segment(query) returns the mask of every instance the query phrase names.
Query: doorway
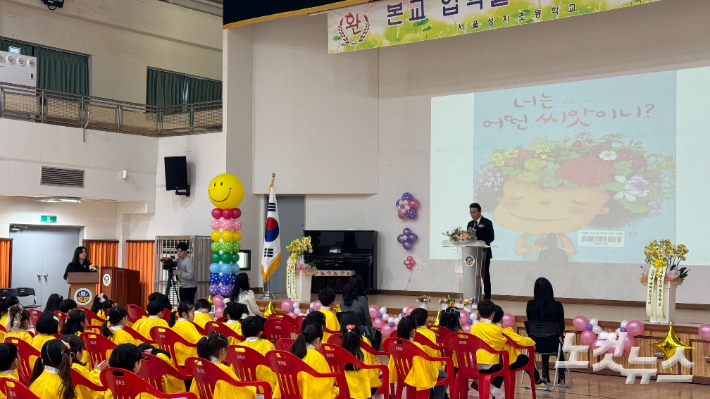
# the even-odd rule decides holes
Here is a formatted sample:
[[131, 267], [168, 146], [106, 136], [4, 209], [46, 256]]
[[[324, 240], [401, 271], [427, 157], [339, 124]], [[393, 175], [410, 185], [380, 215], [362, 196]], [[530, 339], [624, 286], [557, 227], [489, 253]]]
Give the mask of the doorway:
[[303, 235], [303, 231], [305, 218], [305, 205], [303, 196], [277, 196], [277, 200], [279, 217], [279, 228], [281, 244], [281, 263], [272, 276], [270, 282], [270, 290], [273, 292], [286, 292], [286, 264], [290, 253], [285, 249], [294, 239], [299, 238]]
[[[69, 292], [69, 286], [63, 278], [67, 264], [71, 262], [75, 248], [81, 245], [80, 234], [80, 228], [74, 227], [16, 226], [12, 225], [10, 235], [13, 239], [11, 287], [27, 287], [35, 289], [37, 304], [43, 308], [47, 298], [54, 292], [66, 298]], [[32, 298], [20, 298], [22, 305], [32, 305]]]

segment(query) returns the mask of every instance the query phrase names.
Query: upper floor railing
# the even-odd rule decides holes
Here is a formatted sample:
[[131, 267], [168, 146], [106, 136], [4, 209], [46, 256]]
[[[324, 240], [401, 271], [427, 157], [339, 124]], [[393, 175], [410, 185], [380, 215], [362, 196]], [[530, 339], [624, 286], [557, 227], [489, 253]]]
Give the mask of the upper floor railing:
[[160, 107], [101, 98], [53, 91], [0, 82], [0, 117], [21, 119], [86, 129], [100, 130], [157, 137], [220, 131], [222, 127], [222, 100], [217, 101]]

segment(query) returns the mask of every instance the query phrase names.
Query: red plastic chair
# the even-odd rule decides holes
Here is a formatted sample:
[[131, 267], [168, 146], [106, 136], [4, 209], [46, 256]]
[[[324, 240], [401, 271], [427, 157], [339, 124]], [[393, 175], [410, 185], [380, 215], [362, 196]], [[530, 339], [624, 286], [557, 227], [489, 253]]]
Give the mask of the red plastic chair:
[[208, 333], [214, 331], [218, 332], [224, 335], [228, 338], [233, 338], [241, 342], [242, 342], [246, 339], [244, 337], [238, 334], [233, 330], [222, 323], [214, 322], [207, 322], [205, 325], [205, 333]]
[[169, 322], [169, 319], [172, 312], [170, 310], [166, 309], [164, 309], [163, 312], [163, 318], [164, 320]]
[[289, 352], [295, 341], [294, 339], [288, 338], [281, 338], [276, 342], [275, 346], [277, 350]]
[[340, 346], [342, 342], [342, 334], [340, 333], [335, 333], [337, 334], [333, 334], [328, 338], [327, 342], [328, 344]]
[[[516, 373], [519, 371], [528, 371], [531, 381], [532, 398], [536, 399], [536, 391], [534, 378], [535, 372], [535, 355], [534, 346], [522, 346], [516, 343], [516, 342], [506, 335], [504, 330], [503, 334], [507, 340], [507, 344], [519, 350], [527, 350], [527, 354], [529, 359], [527, 364], [519, 368], [513, 369], [509, 369], [509, 375], [511, 383], [510, 386], [506, 385], [506, 395], [512, 398], [514, 394], [515, 388]], [[520, 380], [522, 385], [522, 379], [524, 376]]]
[[318, 373], [296, 356], [288, 352], [276, 350], [268, 353], [265, 357], [267, 362], [275, 373], [278, 381], [281, 395], [281, 399], [302, 399], [297, 377], [300, 372], [304, 372], [314, 377], [321, 378], [334, 378], [337, 386], [340, 387], [338, 394], [335, 399], [347, 399], [347, 390], [342, 388], [347, 386], [346, 377], [341, 373]]
[[361, 344], [361, 348], [367, 352], [375, 356], [385, 356], [389, 358], [389, 354], [383, 351], [379, 351], [366, 342], [362, 341]]
[[443, 346], [444, 344], [445, 339], [448, 335], [452, 333], [453, 332], [444, 327], [431, 325], [427, 327], [434, 333], [436, 337], [436, 341], [437, 345]]
[[128, 304], [125, 306], [128, 316], [128, 321], [134, 323], [143, 317], [149, 317], [148, 313], [137, 305], [133, 304]]
[[85, 328], [86, 333], [87, 332], [93, 332], [100, 333], [101, 331], [101, 326], [99, 325], [90, 325]]
[[41, 399], [28, 388], [24, 385], [13, 379], [2, 377], [0, 379], [0, 392], [4, 394], [6, 398], [21, 399]]
[[28, 385], [33, 371], [34, 362], [30, 363], [30, 358], [34, 355], [37, 359], [41, 356], [40, 352], [26, 342], [16, 337], [7, 337], [4, 342], [14, 344], [17, 348], [21, 359], [21, 363], [18, 369], [18, 374], [20, 382], [25, 385]]
[[261, 381], [237, 381], [216, 365], [211, 362], [200, 358], [190, 357], [185, 362], [186, 369], [194, 376], [193, 384], [197, 384], [199, 395], [201, 399], [212, 399], [215, 388], [218, 381], [223, 381], [237, 387], [257, 387], [260, 391], [264, 393], [264, 399], [272, 399], [272, 393], [271, 387], [268, 383]]
[[228, 316], [224, 316], [222, 317], [216, 320], [218, 321], [216, 322], [225, 323], [229, 320], [229, 317]]
[[374, 365], [367, 365], [365, 364], [350, 353], [338, 345], [323, 344], [320, 349], [320, 353], [325, 357], [333, 373], [345, 373], [345, 368], [346, 364], [353, 364], [361, 369], [379, 369], [382, 373], [382, 379], [383, 383], [374, 394], [388, 395], [389, 371], [388, 366], [380, 364]]
[[144, 343], [155, 344], [155, 342], [145, 337], [132, 328], [124, 325], [123, 330], [126, 332], [133, 338], [139, 342]]
[[226, 362], [230, 363], [235, 373], [241, 381], [257, 381], [256, 372], [259, 365], [270, 367], [261, 353], [249, 347], [237, 346], [229, 346]]
[[30, 322], [32, 326], [36, 325], [39, 318], [43, 312], [38, 310], [39, 309], [27, 309], [30, 315]]
[[107, 361], [111, 351], [115, 348], [115, 344], [107, 338], [100, 334], [92, 332], [85, 332], [80, 335], [80, 337], [84, 343], [84, 350], [88, 352], [92, 364], [97, 365], [103, 361]]
[[96, 384], [91, 381], [85, 377], [80, 373], [72, 368], [71, 371], [72, 384], [76, 387], [79, 386], [83, 386], [90, 390], [98, 392], [102, 392], [106, 391], [106, 387]]
[[264, 324], [264, 333], [272, 342], [276, 342], [282, 338], [286, 338], [293, 339], [301, 333], [301, 329], [292, 322], [277, 318], [269, 318]]
[[204, 328], [193, 322], [194, 323], [192, 323], [200, 335], [205, 336], [206, 334], [206, 332]]
[[[456, 387], [453, 361], [451, 358], [439, 357], [432, 357], [428, 355], [421, 349], [416, 346], [411, 342], [397, 338], [387, 338], [383, 344], [383, 348], [391, 357], [394, 361], [395, 367], [397, 374], [397, 385], [391, 387], [392, 396], [397, 399], [401, 398], [404, 385], [414, 389], [404, 382], [413, 365], [414, 357], [419, 357], [425, 360], [434, 362], [443, 361], [446, 365], [446, 377], [437, 381], [436, 386], [448, 385], [450, 392], [456, 392]], [[417, 390], [415, 397], [418, 399], [428, 399], [429, 395], [429, 390]], [[481, 398], [489, 398], [481, 393]]]
[[305, 314], [301, 314], [303, 315], [299, 315], [296, 319], [296, 325], [300, 328], [302, 328], [303, 321], [305, 320], [306, 316]]
[[143, 380], [162, 392], [165, 392], [162, 382], [162, 377], [168, 375], [184, 381], [192, 379], [192, 376], [181, 368], [175, 368], [172, 364], [167, 362], [162, 359], [150, 354], [144, 353], [141, 362], [141, 367], [138, 374]]
[[107, 387], [112, 393], [114, 399], [134, 399], [139, 398], [141, 394], [145, 393], [159, 399], [185, 398], [188, 399], [198, 399], [196, 395], [188, 392], [184, 392], [169, 394], [163, 393], [152, 386], [135, 374], [123, 369], [113, 368], [105, 368], [102, 372], [100, 377], [103, 385]]
[[295, 326], [300, 328], [301, 324], [299, 323], [298, 322], [298, 318], [295, 319], [291, 317], [286, 314], [280, 313], [274, 313], [267, 318], [267, 320], [274, 320], [272, 319], [283, 320], [289, 322]]
[[451, 350], [447, 347], [443, 345], [432, 343], [432, 341], [422, 334], [416, 334], [414, 338], [414, 342], [416, 342], [423, 346], [425, 346], [435, 350], [439, 351], [439, 354], [443, 357], [447, 357], [451, 358], [452, 354]]
[[[468, 379], [478, 379], [478, 393], [480, 398], [488, 398], [492, 378], [498, 376], [503, 376], [506, 389], [515, 384], [510, 379], [508, 368], [509, 360], [509, 356], [507, 351], [498, 351], [493, 349], [487, 344], [479, 338], [471, 334], [465, 333], [453, 333], [448, 335], [445, 341], [445, 345], [453, 351], [457, 358], [458, 372], [456, 376], [456, 385], [459, 391], [452, 395], [452, 399], [466, 399], [468, 394]], [[482, 350], [492, 353], [498, 354], [502, 356], [503, 369], [497, 372], [487, 373], [480, 373], [477, 366], [476, 354], [478, 350]]]
[[101, 318], [98, 316], [88, 308], [79, 308], [84, 311], [87, 317], [87, 323], [92, 326], [96, 325], [100, 326], [105, 320]]
[[176, 356], [175, 345], [178, 343], [191, 348], [196, 348], [196, 344], [192, 344], [171, 329], [166, 327], [156, 326], [151, 329], [150, 332], [151, 337], [159, 349], [163, 350], [169, 353], [172, 361], [175, 367], [180, 367]]
[[52, 313], [59, 318], [59, 326], [61, 327], [64, 323], [65, 319], [67, 318], [67, 314], [57, 310]]

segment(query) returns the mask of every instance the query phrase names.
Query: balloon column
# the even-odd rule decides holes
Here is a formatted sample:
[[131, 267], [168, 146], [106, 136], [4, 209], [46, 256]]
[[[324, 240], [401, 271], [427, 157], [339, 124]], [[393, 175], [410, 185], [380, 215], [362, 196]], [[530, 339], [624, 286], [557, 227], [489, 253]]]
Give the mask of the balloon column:
[[211, 214], [213, 218], [211, 224], [212, 232], [210, 236], [213, 242], [211, 246], [212, 251], [209, 280], [210, 284], [209, 289], [215, 308], [215, 317], [222, 317], [224, 305], [223, 301], [224, 297], [230, 295], [236, 281], [236, 274], [239, 269], [238, 263], [239, 257], [241, 233], [241, 223], [238, 219], [241, 215], [241, 211], [237, 207], [242, 201], [244, 194], [243, 184], [236, 176], [229, 174], [223, 174], [215, 177], [210, 183], [208, 189], [208, 194], [211, 201], [216, 207]]
[[403, 245], [404, 249], [408, 250], [412, 249], [413, 245], [419, 237], [408, 228], [405, 228], [402, 234], [398, 236], [397, 240]]
[[294, 302], [289, 299], [285, 299], [281, 304], [281, 310], [287, 313], [291, 317], [295, 319], [303, 313], [300, 308], [300, 304], [298, 302]]
[[401, 199], [397, 200], [396, 204], [398, 212], [398, 217], [403, 220], [410, 219], [415, 219], [418, 215], [418, 209], [420, 205], [419, 201], [412, 196], [412, 194], [406, 192], [402, 195]]
[[[582, 332], [580, 340], [583, 345], [592, 345], [594, 349], [602, 345], [604, 341], [611, 340], [615, 340], [620, 337], [622, 333], [627, 333], [626, 339], [624, 343], [623, 351], [628, 352], [635, 346], [635, 337], [643, 334], [645, 327], [641, 321], [635, 320], [627, 321], [625, 320], [620, 323], [620, 327], [613, 332], [605, 332], [598, 324], [598, 320], [595, 318], [588, 319], [580, 315], [573, 318], [573, 325], [576, 330]], [[608, 353], [614, 353], [615, 345], [608, 349]]]

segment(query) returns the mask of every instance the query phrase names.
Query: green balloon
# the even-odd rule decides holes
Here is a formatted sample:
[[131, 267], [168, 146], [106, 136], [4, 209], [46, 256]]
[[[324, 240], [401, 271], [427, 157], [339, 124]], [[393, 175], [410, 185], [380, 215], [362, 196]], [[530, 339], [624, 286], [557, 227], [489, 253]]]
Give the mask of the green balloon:
[[225, 242], [221, 243], [221, 249], [226, 252], [231, 252], [231, 241], [227, 242]]
[[232, 259], [232, 254], [230, 253], [223, 253], [225, 254], [221, 255], [221, 259], [223, 263], [230, 263]]
[[234, 245], [233, 252], [239, 252], [241, 248], [241, 246], [239, 242], [234, 242]]
[[220, 261], [221, 257], [222, 256], [218, 253], [220, 252], [213, 252], [211, 256], [211, 259], [213, 263], [217, 263]]
[[215, 252], [218, 252], [220, 250], [221, 244], [218, 242], [213, 242], [211, 245], [211, 250]]
[[233, 263], [237, 263], [239, 261], [240, 257], [238, 253], [236, 252], [235, 251], [232, 255], [232, 261]]

